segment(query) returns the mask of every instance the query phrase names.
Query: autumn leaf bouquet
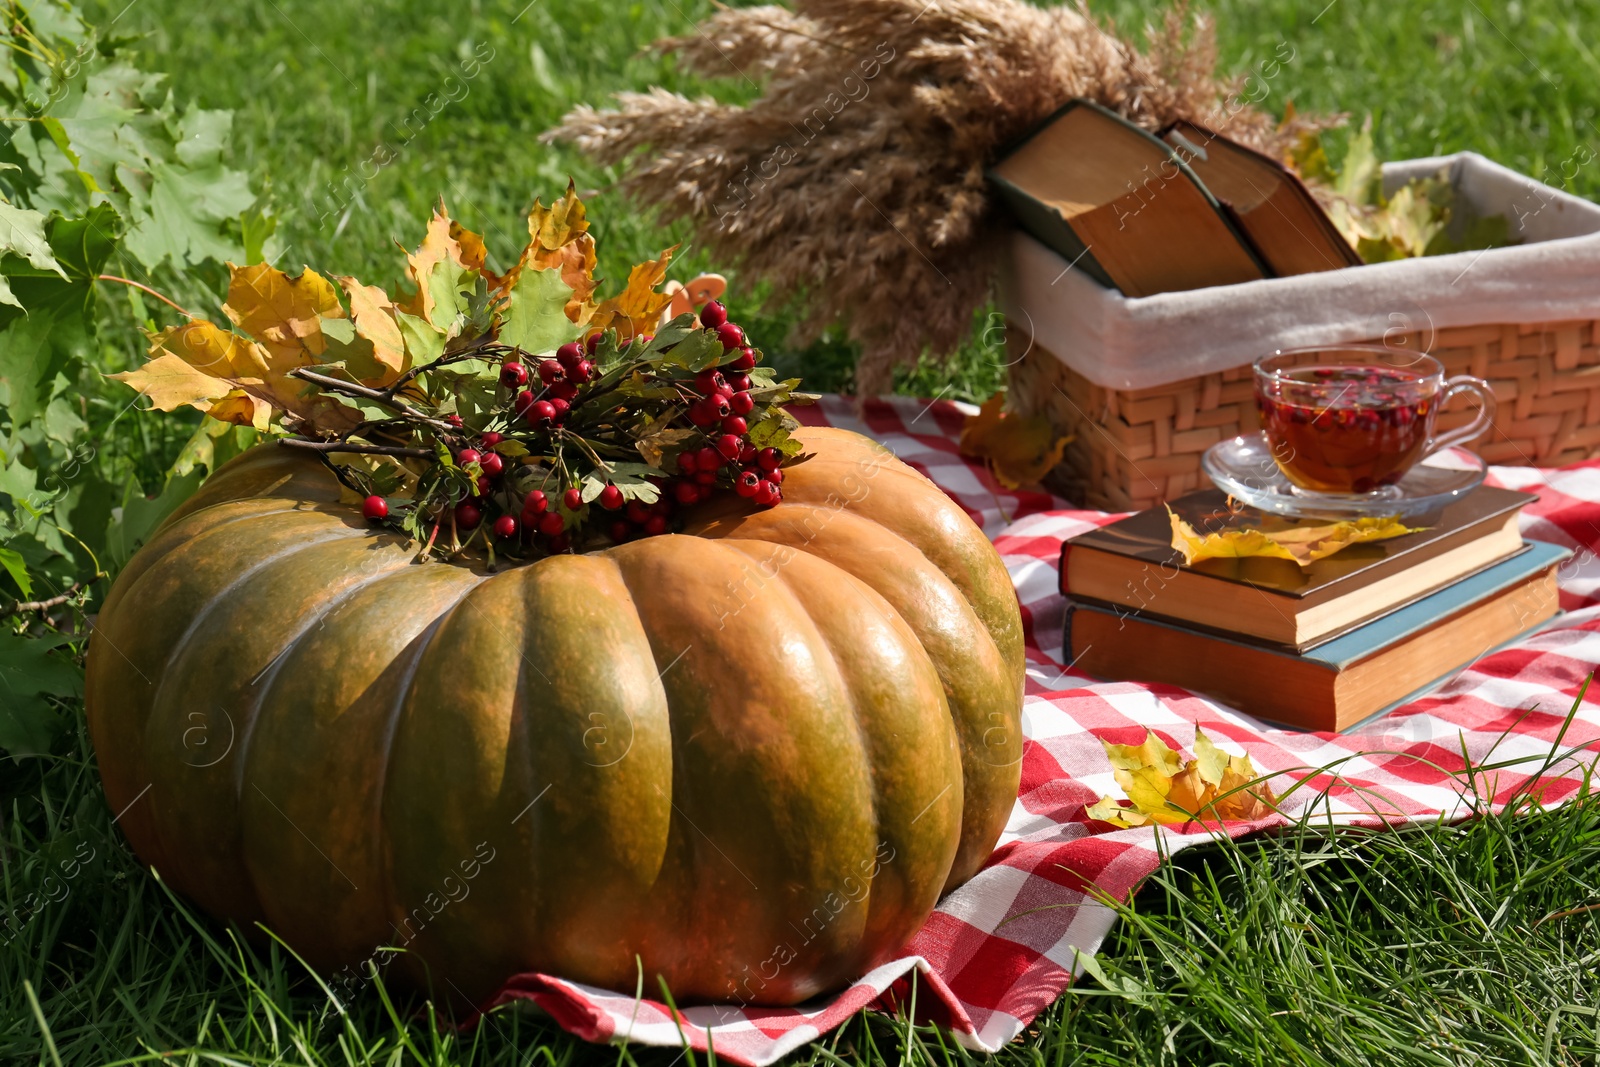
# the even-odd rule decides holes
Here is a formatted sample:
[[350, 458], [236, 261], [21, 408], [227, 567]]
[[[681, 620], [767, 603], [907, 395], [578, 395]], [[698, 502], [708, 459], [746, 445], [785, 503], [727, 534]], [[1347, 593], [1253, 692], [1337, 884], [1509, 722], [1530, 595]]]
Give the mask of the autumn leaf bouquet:
[[403, 291], [393, 294], [349, 277], [328, 278], [308, 268], [296, 278], [265, 264], [232, 268], [225, 310], [233, 330], [198, 318], [155, 334], [148, 364], [116, 376], [168, 412], [184, 406], [278, 437], [278, 445], [312, 452], [328, 464], [370, 522], [392, 526], [419, 542], [422, 556], [481, 550], [490, 557], [529, 558], [669, 532], [677, 510], [725, 491], [771, 507], [782, 498], [783, 467], [801, 453], [785, 404], [813, 399], [796, 391], [799, 380], [778, 381], [715, 295], [721, 285], [683, 287], [665, 279], [673, 249], [633, 268], [621, 292], [598, 300], [595, 243], [583, 204], [570, 188], [548, 208], [536, 200], [528, 218], [529, 242], [503, 275], [489, 269], [484, 241], [438, 209], [419, 248], [407, 256]]

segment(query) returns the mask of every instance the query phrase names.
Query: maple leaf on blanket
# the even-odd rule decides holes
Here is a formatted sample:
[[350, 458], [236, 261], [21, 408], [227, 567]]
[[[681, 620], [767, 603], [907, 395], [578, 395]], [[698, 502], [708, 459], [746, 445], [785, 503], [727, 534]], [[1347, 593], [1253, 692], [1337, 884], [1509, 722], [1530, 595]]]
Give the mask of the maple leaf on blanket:
[[1118, 745], [1102, 742], [1118, 783], [1128, 795], [1126, 802], [1107, 796], [1086, 809], [1086, 817], [1122, 828], [1185, 823], [1204, 818], [1250, 820], [1262, 818], [1276, 810], [1276, 799], [1266, 782], [1261, 781], [1248, 756], [1231, 756], [1220, 749], [1197, 727], [1193, 759], [1184, 762], [1179, 753], [1150, 731], [1140, 745]]
[[978, 413], [967, 418], [958, 443], [960, 455], [984, 459], [1003, 486], [1010, 490], [1037, 482], [1060, 462], [1066, 446], [1073, 438], [1069, 435], [1058, 436], [1048, 420], [1040, 416], [1028, 416], [1003, 412], [1004, 391], [995, 394], [982, 404]]
[[1394, 518], [1366, 518], [1332, 523], [1308, 525], [1296, 524], [1277, 530], [1254, 528], [1225, 530], [1202, 535], [1169, 508], [1168, 512], [1172, 527], [1172, 547], [1182, 553], [1186, 565], [1213, 558], [1271, 557], [1294, 561], [1302, 567], [1355, 544], [1383, 540], [1416, 532], [1420, 529], [1406, 526]]

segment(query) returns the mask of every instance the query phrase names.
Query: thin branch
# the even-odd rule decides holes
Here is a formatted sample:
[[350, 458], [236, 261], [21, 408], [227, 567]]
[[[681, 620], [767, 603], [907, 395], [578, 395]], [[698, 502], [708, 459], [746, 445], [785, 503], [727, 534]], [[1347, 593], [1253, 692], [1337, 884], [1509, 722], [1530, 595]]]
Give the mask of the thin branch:
[[100, 579], [104, 575], [97, 575], [89, 580], [75, 582], [63, 593], [45, 600], [15, 602], [0, 613], [0, 617], [37, 612], [45, 612], [64, 605], [72, 600], [89, 585]]
[[458, 428], [446, 421], [429, 417], [402, 401], [396, 399], [387, 392], [348, 382], [312, 371], [306, 368], [298, 368], [289, 372], [292, 376], [319, 386], [328, 391], [372, 401], [396, 411], [413, 421], [422, 423], [453, 435]]
[[320, 441], [295, 437], [279, 438], [280, 446], [319, 453], [344, 453], [409, 458], [430, 458], [436, 456], [432, 450], [399, 446], [360, 444], [337, 441]]
[[97, 276], [98, 280], [118, 283], [132, 287], [152, 296], [173, 308], [191, 320], [197, 318], [193, 314], [153, 288], [133, 280], [108, 274], [101, 274]]

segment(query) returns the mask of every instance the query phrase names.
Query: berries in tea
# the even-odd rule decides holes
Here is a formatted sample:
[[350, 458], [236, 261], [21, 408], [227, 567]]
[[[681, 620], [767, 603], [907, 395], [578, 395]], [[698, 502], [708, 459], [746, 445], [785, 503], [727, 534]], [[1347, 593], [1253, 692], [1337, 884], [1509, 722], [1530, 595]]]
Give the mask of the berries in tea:
[[1322, 366], [1280, 370], [1276, 381], [1265, 389], [1258, 385], [1257, 401], [1262, 423], [1284, 476], [1301, 488], [1322, 492], [1367, 493], [1396, 483], [1420, 457], [1428, 440], [1436, 406], [1436, 392], [1424, 375], [1401, 369], [1360, 366], [1332, 367]]

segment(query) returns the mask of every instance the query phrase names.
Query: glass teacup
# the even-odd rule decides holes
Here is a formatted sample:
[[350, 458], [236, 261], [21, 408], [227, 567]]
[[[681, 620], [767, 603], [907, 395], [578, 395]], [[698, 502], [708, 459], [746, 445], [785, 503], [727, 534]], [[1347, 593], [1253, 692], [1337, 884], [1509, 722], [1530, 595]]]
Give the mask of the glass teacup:
[[[1255, 393], [1262, 426], [1280, 471], [1297, 489], [1324, 494], [1371, 494], [1389, 492], [1413, 466], [1431, 454], [1476, 438], [1492, 424], [1496, 402], [1488, 383], [1470, 376], [1445, 377], [1443, 366], [1431, 356], [1373, 345], [1343, 346], [1282, 350], [1254, 365]], [[1469, 425], [1441, 435], [1434, 432], [1439, 411], [1454, 397], [1463, 393], [1477, 396], [1479, 411]]]

